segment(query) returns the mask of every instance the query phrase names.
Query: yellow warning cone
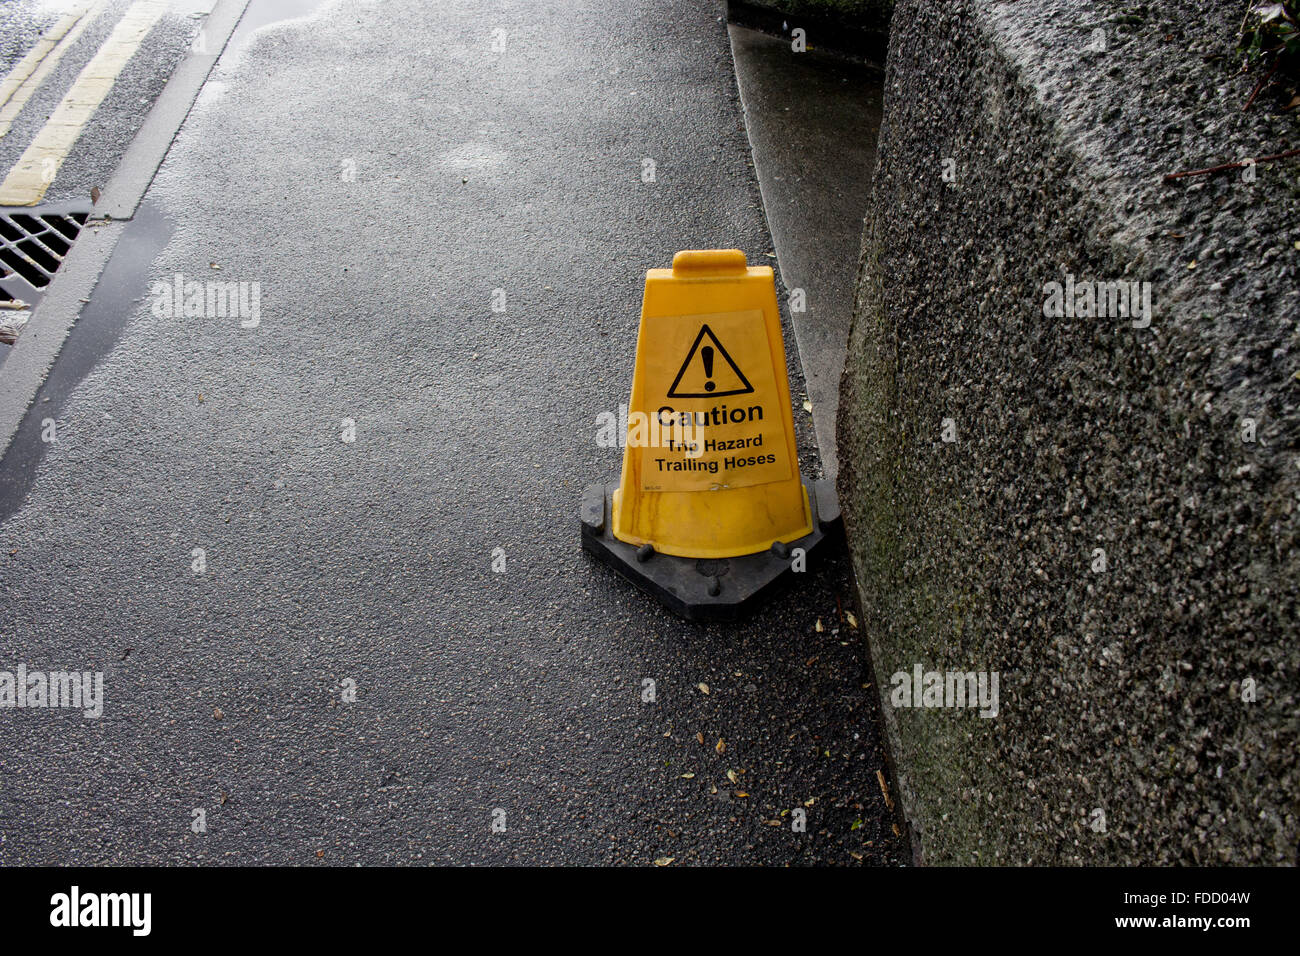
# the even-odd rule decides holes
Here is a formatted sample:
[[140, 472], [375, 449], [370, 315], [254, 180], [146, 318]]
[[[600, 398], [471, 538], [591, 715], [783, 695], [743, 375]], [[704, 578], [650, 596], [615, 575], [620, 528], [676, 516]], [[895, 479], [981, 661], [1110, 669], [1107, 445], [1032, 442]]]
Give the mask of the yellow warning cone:
[[[583, 499], [584, 546], [688, 616], [716, 616], [690, 613], [700, 588], [704, 605], [734, 605], [787, 571], [793, 544], [814, 545], [820, 541], [817, 492], [811, 498], [800, 476], [780, 318], [771, 267], [750, 267], [740, 250], [679, 251], [671, 268], [647, 271], [620, 484], [616, 490], [593, 486]], [[668, 558], [713, 559], [724, 568], [696, 580], [697, 561], [651, 570], [650, 557], [661, 564]], [[727, 581], [728, 560], [755, 554], [762, 559], [742, 565], [743, 572]], [[821, 523], [837, 518], [837, 510], [822, 493]], [[635, 553], [638, 568], [626, 556]]]
[[732, 557], [767, 550], [773, 542], [794, 540], [811, 532], [810, 508], [799, 475], [783, 340], [771, 267], [749, 267], [739, 249], [678, 252], [671, 270], [653, 269], [647, 272], [631, 397], [628, 406], [629, 431], [619, 489], [613, 501], [613, 535], [635, 545], [650, 543], [659, 553], [698, 558]]

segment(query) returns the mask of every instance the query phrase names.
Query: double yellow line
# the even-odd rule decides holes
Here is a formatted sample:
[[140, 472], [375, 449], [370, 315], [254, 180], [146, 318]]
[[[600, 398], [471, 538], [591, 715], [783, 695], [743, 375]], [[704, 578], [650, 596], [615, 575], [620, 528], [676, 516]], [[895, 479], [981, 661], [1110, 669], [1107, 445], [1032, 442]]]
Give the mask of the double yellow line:
[[[166, 10], [169, 0], [138, 0], [128, 9], [102, 46], [82, 70], [67, 93], [0, 186], [0, 206], [29, 206], [39, 203], [83, 129], [149, 31]], [[15, 117], [65, 53], [102, 10], [105, 0], [75, 8], [50, 28], [0, 85], [0, 138], [7, 134]]]
[[100, 12], [104, 3], [94, 4], [82, 3], [73, 8], [41, 36], [33, 48], [14, 68], [0, 85], [0, 137], [6, 135], [16, 117], [36, 90], [58, 63], [67, 49], [71, 47]]

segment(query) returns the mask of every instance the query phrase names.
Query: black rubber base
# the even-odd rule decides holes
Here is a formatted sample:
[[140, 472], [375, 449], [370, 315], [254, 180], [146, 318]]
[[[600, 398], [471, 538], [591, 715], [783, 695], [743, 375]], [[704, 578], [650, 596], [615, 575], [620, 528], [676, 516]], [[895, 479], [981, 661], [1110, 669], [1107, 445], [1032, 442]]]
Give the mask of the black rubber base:
[[726, 621], [741, 618], [774, 591], [801, 573], [793, 570], [796, 559], [795, 549], [803, 549], [803, 561], [810, 561], [815, 550], [830, 536], [840, 532], [840, 516], [832, 483], [825, 481], [804, 482], [812, 512], [813, 532], [791, 543], [775, 543], [769, 550], [745, 556], [721, 559], [684, 558], [655, 552], [649, 544], [638, 547], [616, 539], [612, 533], [612, 500], [617, 486], [594, 484], [585, 489], [581, 506], [583, 549], [654, 597], [679, 616], [692, 621]]

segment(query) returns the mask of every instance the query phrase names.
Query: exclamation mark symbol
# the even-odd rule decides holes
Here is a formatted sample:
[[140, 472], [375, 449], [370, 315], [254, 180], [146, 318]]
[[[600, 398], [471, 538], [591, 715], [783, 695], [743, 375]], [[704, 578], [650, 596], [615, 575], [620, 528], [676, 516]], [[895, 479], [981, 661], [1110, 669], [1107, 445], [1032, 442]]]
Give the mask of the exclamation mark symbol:
[[[706, 346], [701, 349], [701, 354], [707, 378], [712, 379], [714, 356], [714, 350], [711, 346]], [[715, 391], [716, 385], [712, 380], [706, 382], [705, 389], [708, 392]]]

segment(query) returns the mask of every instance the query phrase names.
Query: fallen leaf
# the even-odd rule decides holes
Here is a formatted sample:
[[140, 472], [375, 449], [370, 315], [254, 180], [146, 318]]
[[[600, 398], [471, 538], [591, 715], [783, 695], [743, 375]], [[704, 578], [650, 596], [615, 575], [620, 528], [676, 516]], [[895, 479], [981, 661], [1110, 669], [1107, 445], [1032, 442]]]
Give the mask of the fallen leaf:
[[845, 611], [845, 618], [851, 629], [857, 629], [858, 623], [855, 617], [851, 611]]
[[818, 634], [824, 632], [824, 627], [821, 619], [818, 618], [815, 625], [815, 629]]
[[734, 793], [734, 797], [741, 798], [748, 798], [749, 794], [745, 792], [738, 791]]
[[661, 857], [654, 860], [654, 866], [665, 867], [671, 865], [674, 861], [676, 857]]
[[317, 850], [316, 853], [317, 858], [323, 858], [324, 854], [324, 850]]
[[804, 807], [810, 807], [814, 805], [816, 801], [815, 797], [810, 798], [804, 802]]
[[855, 831], [860, 828], [861, 828], [863, 824], [861, 819], [856, 819], [851, 825], [850, 830]]
[[734, 770], [728, 770], [726, 775], [730, 782], [734, 784], [738, 782], [738, 777]]
[[701, 682], [697, 686], [702, 693], [706, 695], [710, 694], [710, 690], [709, 686], [705, 683]]
[[715, 751], [720, 754], [724, 753], [726, 749], [726, 745], [725, 741], [720, 737], [715, 747]]
[[890, 795], [884, 775], [879, 768], [876, 773], [881, 791], [888, 809], [892, 811], [894, 807], [893, 799]]
[[698, 743], [702, 745], [705, 743], [704, 736], [702, 732], [697, 732], [696, 737]]
[[691, 772], [681, 774], [680, 778], [689, 780], [695, 778], [695, 773]]
[[804, 410], [810, 413], [812, 412], [813, 408], [811, 401], [805, 399], [802, 403]]
[[222, 711], [219, 707], [214, 709], [213, 714], [214, 719], [221, 720], [225, 717]]

